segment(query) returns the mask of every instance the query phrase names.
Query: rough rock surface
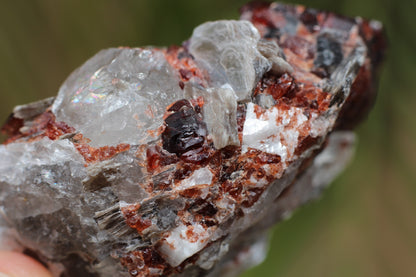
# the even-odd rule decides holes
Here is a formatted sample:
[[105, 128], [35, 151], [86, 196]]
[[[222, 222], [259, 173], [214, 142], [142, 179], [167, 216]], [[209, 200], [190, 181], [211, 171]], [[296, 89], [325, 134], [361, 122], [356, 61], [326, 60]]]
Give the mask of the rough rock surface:
[[344, 167], [351, 157], [354, 135], [351, 129], [367, 114], [375, 95], [376, 70], [381, 60], [384, 44], [380, 23], [359, 18], [351, 19], [303, 7], [273, 4], [249, 4], [242, 8], [241, 20], [208, 22], [196, 28], [190, 39], [181, 46], [166, 48], [118, 48], [103, 50], [71, 74], [61, 87], [57, 97], [15, 108], [2, 130], [9, 138], [0, 148], [0, 248], [24, 251], [48, 265], [56, 276], [232, 276], [263, 260], [267, 246], [267, 228], [288, 216], [296, 207], [316, 197]]

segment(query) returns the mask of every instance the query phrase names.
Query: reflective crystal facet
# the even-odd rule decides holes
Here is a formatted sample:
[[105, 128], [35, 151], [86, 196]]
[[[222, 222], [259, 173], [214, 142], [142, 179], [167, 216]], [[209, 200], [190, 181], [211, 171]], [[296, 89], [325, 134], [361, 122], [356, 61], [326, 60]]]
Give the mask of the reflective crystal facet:
[[145, 143], [154, 139], [147, 131], [152, 130], [156, 131], [161, 124], [166, 105], [184, 97], [183, 91], [179, 88], [176, 73], [167, 62], [163, 54], [153, 49], [125, 48], [114, 48], [101, 51], [73, 73], [63, 84], [53, 105], [52, 110], [58, 121], [64, 121], [91, 140], [91, 146], [115, 145], [119, 143], [125, 143], [134, 144]]

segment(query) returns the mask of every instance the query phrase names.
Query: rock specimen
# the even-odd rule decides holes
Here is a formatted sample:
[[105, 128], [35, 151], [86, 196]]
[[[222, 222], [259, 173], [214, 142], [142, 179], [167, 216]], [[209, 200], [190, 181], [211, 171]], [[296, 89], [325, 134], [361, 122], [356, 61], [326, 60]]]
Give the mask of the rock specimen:
[[350, 158], [354, 135], [351, 130], [366, 114], [375, 96], [376, 69], [380, 62], [384, 45], [380, 23], [359, 18], [351, 19], [303, 7], [273, 4], [249, 4], [242, 9], [241, 20], [207, 22], [195, 29], [190, 39], [180, 47], [159, 48], [114, 48], [101, 51], [69, 76], [60, 89], [57, 97], [15, 108], [2, 130], [9, 137], [0, 148], [0, 248], [20, 250], [41, 260], [58, 276], [232, 276], [263, 260], [267, 246], [266, 231], [274, 223], [288, 216], [296, 207], [313, 198], [340, 172]]

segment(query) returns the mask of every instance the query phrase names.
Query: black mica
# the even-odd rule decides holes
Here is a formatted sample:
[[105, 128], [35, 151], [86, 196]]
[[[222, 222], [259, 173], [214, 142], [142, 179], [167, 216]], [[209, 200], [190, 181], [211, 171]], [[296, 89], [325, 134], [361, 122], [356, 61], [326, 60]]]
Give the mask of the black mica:
[[318, 37], [317, 42], [317, 50], [316, 57], [314, 61], [315, 71], [317, 72], [321, 72], [323, 71], [318, 69], [323, 69], [325, 75], [331, 74], [336, 67], [340, 64], [343, 59], [343, 55], [341, 46], [339, 42], [334, 38], [327, 34], [323, 34]]
[[175, 199], [170, 199], [167, 197], [160, 197], [162, 198], [152, 199], [143, 203], [139, 210], [136, 213], [142, 217], [140, 218], [152, 220], [150, 221], [155, 222], [159, 230], [158, 231], [154, 230], [154, 232], [163, 232], [172, 228], [176, 225], [177, 215], [178, 211], [183, 208], [183, 203]]

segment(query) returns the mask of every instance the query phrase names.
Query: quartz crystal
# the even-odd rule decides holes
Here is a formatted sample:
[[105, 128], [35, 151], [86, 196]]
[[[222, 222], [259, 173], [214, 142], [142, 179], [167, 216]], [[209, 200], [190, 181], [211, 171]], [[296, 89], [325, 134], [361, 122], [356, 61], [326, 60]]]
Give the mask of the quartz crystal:
[[263, 260], [267, 249], [267, 229], [275, 223], [286, 218], [300, 205], [317, 197], [350, 160], [355, 138], [352, 130], [367, 113], [374, 99], [377, 70], [383, 53], [384, 41], [380, 23], [359, 18], [351, 19], [303, 7], [273, 3], [257, 4], [243, 6], [241, 20], [224, 20], [204, 23], [196, 28], [189, 40], [182, 45], [165, 48], [114, 48], [101, 51], [72, 73], [59, 89], [58, 97], [16, 107], [1, 130], [9, 137], [0, 148], [0, 248], [22, 251], [45, 263], [56, 277], [83, 276], [233, 276]]

